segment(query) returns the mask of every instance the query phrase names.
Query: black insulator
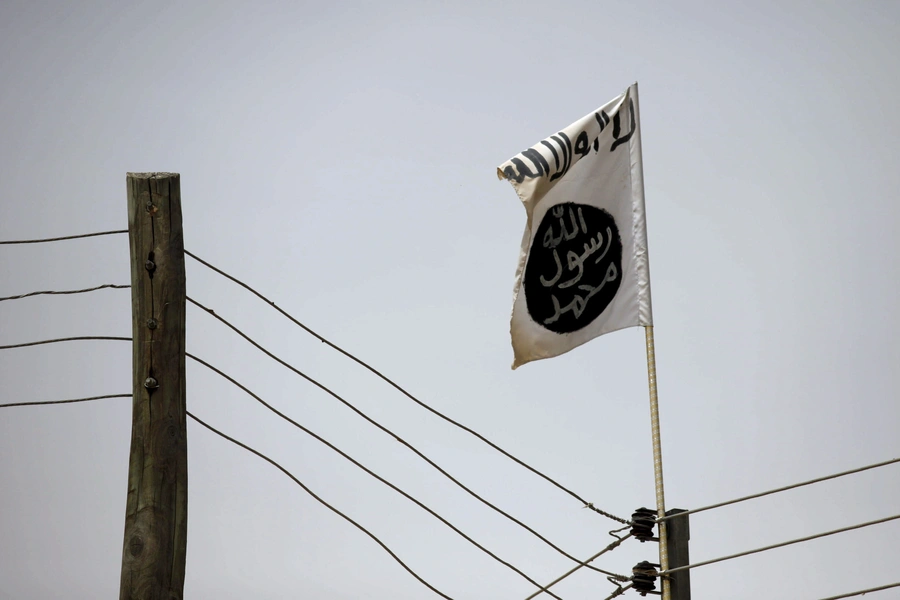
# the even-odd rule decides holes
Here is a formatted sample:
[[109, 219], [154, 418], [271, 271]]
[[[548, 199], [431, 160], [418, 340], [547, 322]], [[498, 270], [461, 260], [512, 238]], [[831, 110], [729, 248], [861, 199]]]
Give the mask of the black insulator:
[[649, 594], [660, 594], [656, 590], [655, 582], [659, 574], [657, 570], [660, 564], [651, 563], [647, 561], [642, 561], [636, 565], [632, 570], [633, 575], [632, 580], [632, 588], [638, 592], [642, 596]]
[[632, 514], [631, 533], [635, 538], [642, 542], [651, 541], [658, 541], [654, 534], [654, 528], [656, 524], [657, 511], [642, 507], [638, 509]]

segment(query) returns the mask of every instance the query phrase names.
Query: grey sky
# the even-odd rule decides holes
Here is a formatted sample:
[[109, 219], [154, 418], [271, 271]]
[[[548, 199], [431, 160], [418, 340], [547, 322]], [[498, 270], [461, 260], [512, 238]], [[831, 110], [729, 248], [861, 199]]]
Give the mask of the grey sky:
[[[511, 371], [508, 326], [514, 273], [525, 214], [509, 183], [496, 181], [495, 166], [639, 82], [667, 505], [690, 508], [898, 456], [898, 313], [900, 153], [898, 3], [776, 2], [665, 5], [654, 3], [313, 3], [7, 2], [0, 7], [0, 240], [125, 228], [125, 172], [170, 170], [181, 173], [186, 248], [260, 289], [314, 329], [373, 363], [425, 401], [477, 430], [610, 512], [624, 516], [654, 500], [643, 333], [634, 328], [604, 336], [566, 355]], [[0, 422], [0, 598], [113, 598], [118, 587], [130, 429], [129, 401], [109, 400], [75, 406], [4, 409]], [[370, 540], [323, 508], [271, 466], [190, 423], [187, 598], [427, 598], [431, 595]], [[294, 327], [249, 295], [188, 259], [188, 292], [394, 430], [467, 484], [578, 557], [587, 557], [610, 542], [608, 521], [459, 431], [452, 429]], [[215, 375], [189, 363], [188, 407], [203, 419], [276, 458], [315, 491], [371, 529], [426, 579], [455, 598], [524, 598], [533, 588], [415, 507], [267, 411]], [[459, 491], [411, 454], [322, 393], [268, 360], [202, 312], [188, 307], [188, 348], [414, 495], [540, 582], [567, 571], [570, 562]], [[699, 569], [691, 577], [696, 598], [816, 598], [896, 581], [898, 523], [893, 523]], [[697, 561], [894, 514], [900, 494], [900, 473], [895, 466], [695, 516], [690, 551]], [[88, 342], [2, 352], [2, 403], [130, 391], [130, 348], [123, 342]], [[0, 295], [129, 281], [127, 239], [116, 237], [0, 249]], [[0, 304], [0, 344], [71, 335], [130, 335], [129, 292], [108, 290], [82, 297], [24, 299]], [[565, 600], [603, 597], [613, 589], [601, 574], [581, 572], [558, 587]], [[656, 560], [656, 545], [629, 542], [597, 565], [624, 574], [639, 560]]]

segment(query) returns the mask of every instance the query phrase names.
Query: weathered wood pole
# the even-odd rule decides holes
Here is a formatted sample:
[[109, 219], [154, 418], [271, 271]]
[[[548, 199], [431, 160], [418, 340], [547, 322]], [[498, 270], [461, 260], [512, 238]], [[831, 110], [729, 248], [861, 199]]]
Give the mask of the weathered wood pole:
[[187, 525], [187, 466], [185, 358], [185, 269], [179, 173], [127, 173], [127, 193], [131, 271], [133, 347], [133, 415], [120, 594], [120, 600], [182, 600], [185, 572]]

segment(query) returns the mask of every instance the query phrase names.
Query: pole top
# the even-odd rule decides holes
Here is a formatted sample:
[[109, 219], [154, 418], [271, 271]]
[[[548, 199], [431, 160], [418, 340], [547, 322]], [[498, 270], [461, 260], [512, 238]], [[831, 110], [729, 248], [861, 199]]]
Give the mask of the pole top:
[[128, 172], [127, 175], [128, 178], [137, 179], [163, 179], [175, 177], [180, 177], [180, 173], [162, 172], [148, 172], [140, 173]]

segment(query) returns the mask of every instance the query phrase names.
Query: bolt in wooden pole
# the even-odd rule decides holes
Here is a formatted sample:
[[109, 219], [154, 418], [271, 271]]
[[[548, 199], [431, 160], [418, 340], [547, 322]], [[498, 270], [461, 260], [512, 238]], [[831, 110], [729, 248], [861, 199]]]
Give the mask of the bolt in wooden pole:
[[185, 384], [185, 272], [179, 174], [167, 173], [129, 173], [127, 177], [129, 234], [131, 267], [133, 348], [133, 415], [120, 594], [120, 600], [182, 600], [185, 570], [187, 521], [187, 458]]

